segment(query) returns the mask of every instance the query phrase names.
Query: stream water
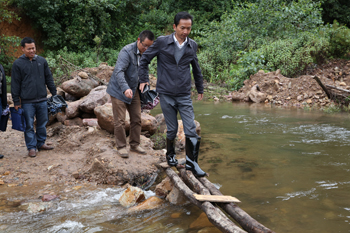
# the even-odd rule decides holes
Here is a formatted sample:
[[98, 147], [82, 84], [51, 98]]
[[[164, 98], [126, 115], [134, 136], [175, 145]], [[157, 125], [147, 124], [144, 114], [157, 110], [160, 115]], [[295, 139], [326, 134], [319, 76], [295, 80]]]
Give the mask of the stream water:
[[[196, 118], [201, 124], [202, 143], [200, 153], [200, 164], [202, 169], [210, 173], [209, 180], [219, 186], [222, 194], [231, 195], [241, 200], [239, 206], [254, 218], [276, 232], [296, 232], [311, 233], [350, 232], [350, 176], [350, 122], [348, 113], [326, 114], [319, 111], [305, 111], [301, 109], [286, 109], [254, 104], [195, 102], [194, 106]], [[101, 186], [85, 186], [76, 190], [44, 184], [36, 187], [0, 187], [0, 232], [53, 232], [57, 233], [70, 232], [185, 232], [198, 232], [199, 229], [189, 229], [189, 225], [202, 213], [196, 206], [188, 205], [179, 207], [166, 204], [160, 209], [130, 215], [117, 201], [123, 190], [117, 187]], [[37, 214], [31, 214], [23, 210], [13, 201], [23, 198], [40, 190], [52, 190], [62, 198], [53, 202], [49, 211]], [[151, 191], [147, 191], [148, 197], [155, 194]], [[160, 112], [158, 108], [152, 114]]]

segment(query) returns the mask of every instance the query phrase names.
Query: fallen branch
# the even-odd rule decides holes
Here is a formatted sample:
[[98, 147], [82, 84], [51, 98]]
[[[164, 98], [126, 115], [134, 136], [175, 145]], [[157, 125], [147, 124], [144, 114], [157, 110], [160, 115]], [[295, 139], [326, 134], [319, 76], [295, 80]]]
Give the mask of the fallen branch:
[[327, 87], [338, 90], [345, 92], [350, 93], [350, 91], [348, 90], [347, 90], [333, 86], [326, 84]]
[[331, 95], [328, 90], [323, 84], [320, 79], [316, 76], [312, 77], [314, 78], [324, 91], [329, 99], [331, 99]]
[[[205, 212], [210, 222], [223, 232], [232, 233], [244, 233], [244, 231], [233, 223], [226, 215], [221, 212], [221, 210], [209, 202], [201, 202], [197, 201], [195, 197], [193, 196], [194, 192], [188, 187], [186, 185], [174, 171], [170, 168], [166, 168], [165, 171], [168, 176], [171, 180], [175, 186], [181, 192], [189, 199], [191, 203], [195, 204], [197, 206]], [[201, 190], [202, 188], [201, 194], [210, 194], [208, 190], [198, 183], [194, 182], [196, 186], [198, 184]], [[184, 168], [179, 170], [185, 170]]]

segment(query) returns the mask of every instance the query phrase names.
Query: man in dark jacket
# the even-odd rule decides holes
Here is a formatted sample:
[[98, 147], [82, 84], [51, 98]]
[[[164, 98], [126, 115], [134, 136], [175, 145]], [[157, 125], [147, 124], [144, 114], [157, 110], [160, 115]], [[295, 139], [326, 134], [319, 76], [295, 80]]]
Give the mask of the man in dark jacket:
[[[6, 108], [7, 104], [7, 93], [6, 78], [4, 69], [2, 65], [0, 63], [0, 116], [1, 118], [2, 111]], [[1, 159], [5, 156], [1, 154], [0, 155], [0, 159]], [[1, 53], [1, 46], [0, 48], [0, 55]]]
[[127, 45], [120, 51], [114, 70], [107, 88], [107, 93], [111, 95], [114, 121], [114, 132], [116, 140], [116, 143], [119, 155], [124, 158], [128, 158], [129, 154], [126, 148], [126, 141], [125, 124], [126, 110], [128, 110], [130, 117], [130, 121], [129, 140], [130, 150], [144, 155], [147, 152], [140, 146], [141, 124], [141, 106], [138, 88], [139, 81], [138, 76], [138, 68], [141, 55], [145, 52], [147, 48], [153, 44], [154, 36], [151, 31], [146, 30], [141, 32], [136, 42]]
[[198, 154], [200, 142], [200, 138], [196, 132], [196, 126], [194, 120], [194, 114], [191, 97], [191, 77], [190, 66], [191, 64], [199, 101], [203, 99], [203, 79], [196, 54], [197, 48], [197, 43], [188, 37], [193, 23], [193, 18], [188, 12], [180, 12], [175, 16], [173, 28], [175, 32], [171, 35], [158, 37], [154, 43], [143, 55], [141, 60], [139, 70], [140, 88], [141, 92], [149, 80], [148, 71], [148, 65], [155, 56], [157, 56], [157, 92], [159, 92], [161, 106], [167, 126], [167, 140], [166, 138], [167, 149], [166, 158], [169, 166], [176, 166], [178, 162], [175, 157], [175, 138], [177, 133], [178, 127], [177, 113], [179, 112], [183, 121], [185, 136], [186, 134], [186, 169], [191, 171], [197, 176], [206, 176], [205, 172], [201, 170], [198, 164]]
[[[21, 48], [24, 54], [13, 63], [11, 81], [11, 91], [15, 109], [18, 110], [21, 106], [24, 111], [24, 115], [26, 122], [26, 128], [24, 133], [26, 145], [28, 150], [28, 156], [32, 157], [36, 157], [36, 149], [41, 150], [50, 150], [54, 148], [45, 144], [46, 138], [46, 125], [48, 121], [47, 94], [46, 85], [53, 96], [57, 94], [57, 92], [50, 69], [49, 68], [46, 59], [40, 56], [36, 55], [36, 50], [35, 41], [29, 37], [25, 37], [21, 42]], [[36, 117], [36, 133], [34, 130], [34, 117]]]

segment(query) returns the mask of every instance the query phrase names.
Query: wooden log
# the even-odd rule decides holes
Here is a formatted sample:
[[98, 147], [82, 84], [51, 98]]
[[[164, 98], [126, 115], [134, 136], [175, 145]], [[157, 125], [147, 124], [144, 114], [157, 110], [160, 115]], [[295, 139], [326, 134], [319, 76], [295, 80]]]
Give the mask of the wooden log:
[[331, 95], [328, 90], [323, 84], [320, 79], [316, 76], [313, 77], [325, 92], [326, 93], [328, 98], [331, 99]]
[[[239, 207], [236, 204], [232, 203], [218, 203], [216, 204], [224, 210], [245, 230], [250, 233], [274, 233], [274, 232], [257, 221]], [[202, 177], [198, 179], [200, 180], [200, 182], [209, 190], [212, 195], [222, 195], [222, 194], [207, 178], [203, 177]]]
[[231, 196], [213, 195], [204, 195], [194, 194], [195, 198], [199, 201], [206, 201], [213, 202], [226, 203], [237, 202], [241, 202], [236, 198]]
[[[189, 199], [191, 203], [195, 204], [205, 212], [210, 222], [220, 230], [223, 232], [232, 233], [244, 233], [245, 231], [240, 228], [233, 223], [226, 215], [222, 213], [220, 209], [213, 205], [209, 202], [201, 202], [197, 201], [193, 195], [193, 191], [188, 187], [186, 185], [174, 171], [170, 168], [166, 168], [165, 171], [168, 176], [172, 181], [176, 188], [177, 188]], [[207, 189], [202, 191], [206, 193], [210, 193]], [[183, 170], [185, 169], [180, 169]]]
[[350, 91], [345, 89], [340, 88], [330, 85], [326, 84], [327, 87], [341, 91], [348, 93], [350, 93]]

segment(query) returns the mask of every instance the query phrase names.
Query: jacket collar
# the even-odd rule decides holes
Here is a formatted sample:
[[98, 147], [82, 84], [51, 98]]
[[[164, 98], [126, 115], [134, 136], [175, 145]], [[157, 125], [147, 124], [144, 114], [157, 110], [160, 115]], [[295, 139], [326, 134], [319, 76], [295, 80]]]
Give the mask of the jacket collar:
[[[172, 35], [168, 35], [167, 41], [167, 45], [168, 44], [174, 43], [175, 44], [174, 38], [173, 37], [175, 33], [170, 34]], [[187, 45], [185, 46], [189, 46], [188, 45], [192, 48], [192, 44], [190, 43], [190, 39], [191, 38], [187, 37]]]
[[[24, 54], [19, 57], [27, 60], [29, 60], [29, 58], [24, 55], [26, 54]], [[37, 60], [38, 55], [35, 54], [35, 55], [32, 60], [35, 60], [33, 61]]]

